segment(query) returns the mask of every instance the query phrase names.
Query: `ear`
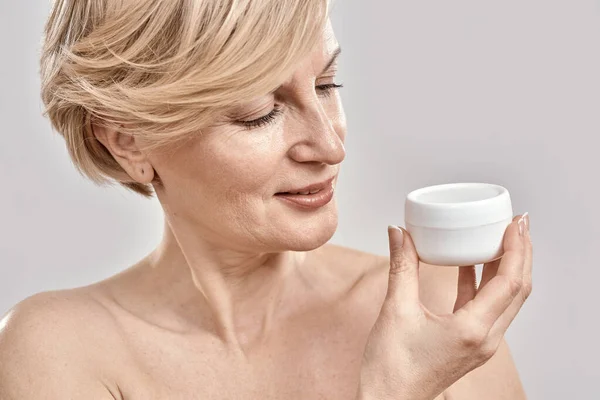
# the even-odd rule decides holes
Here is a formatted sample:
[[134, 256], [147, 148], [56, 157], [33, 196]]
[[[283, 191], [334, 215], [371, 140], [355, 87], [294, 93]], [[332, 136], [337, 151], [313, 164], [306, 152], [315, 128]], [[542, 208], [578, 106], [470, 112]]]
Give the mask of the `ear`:
[[95, 124], [91, 124], [94, 135], [106, 148], [131, 178], [140, 183], [148, 184], [153, 181], [155, 172], [145, 153], [140, 150], [139, 142], [134, 136], [120, 132], [117, 130]]

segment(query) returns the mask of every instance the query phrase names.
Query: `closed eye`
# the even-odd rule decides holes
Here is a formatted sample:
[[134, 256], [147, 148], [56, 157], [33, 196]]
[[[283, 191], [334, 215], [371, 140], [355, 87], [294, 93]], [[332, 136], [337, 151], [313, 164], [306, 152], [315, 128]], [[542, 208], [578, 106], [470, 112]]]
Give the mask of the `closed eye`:
[[330, 83], [332, 84], [328, 84], [320, 85], [316, 86], [317, 90], [325, 97], [330, 96], [333, 90], [338, 88], [342, 88], [344, 84], [340, 84]]
[[263, 116], [253, 120], [247, 121], [236, 121], [236, 123], [241, 125], [247, 129], [251, 129], [255, 128], [260, 127], [273, 122], [279, 114], [283, 112], [279, 106], [275, 106], [271, 112]]
[[[249, 130], [263, 126], [268, 124], [274, 122], [278, 115], [280, 115], [283, 111], [279, 106], [275, 106], [272, 111], [265, 115], [256, 119], [247, 121], [246, 120], [236, 121], [235, 123], [240, 125], [244, 127]], [[331, 95], [334, 89], [342, 88], [343, 84], [330, 83], [316, 86], [319, 96], [327, 97]]]

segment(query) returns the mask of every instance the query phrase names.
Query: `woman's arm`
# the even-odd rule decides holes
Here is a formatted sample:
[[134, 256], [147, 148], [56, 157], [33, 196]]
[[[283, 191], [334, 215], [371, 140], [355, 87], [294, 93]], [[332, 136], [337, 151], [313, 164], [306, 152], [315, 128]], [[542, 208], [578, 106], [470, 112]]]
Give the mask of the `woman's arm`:
[[80, 335], [82, 328], [76, 318], [69, 315], [70, 305], [47, 294], [43, 293], [31, 297], [16, 305], [0, 322], [0, 400], [77, 399], [114, 399], [110, 392], [102, 382], [94, 377], [94, 368], [86, 355], [85, 344]]

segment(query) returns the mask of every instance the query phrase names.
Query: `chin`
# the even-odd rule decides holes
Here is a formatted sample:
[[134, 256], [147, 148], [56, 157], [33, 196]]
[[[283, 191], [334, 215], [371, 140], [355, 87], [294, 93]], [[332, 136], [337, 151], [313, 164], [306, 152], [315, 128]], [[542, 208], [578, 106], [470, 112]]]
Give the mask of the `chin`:
[[314, 222], [308, 222], [291, 224], [287, 228], [282, 230], [287, 233], [286, 248], [292, 251], [310, 251], [319, 248], [328, 242], [336, 232], [338, 224], [338, 215], [335, 211], [324, 215], [315, 216]]

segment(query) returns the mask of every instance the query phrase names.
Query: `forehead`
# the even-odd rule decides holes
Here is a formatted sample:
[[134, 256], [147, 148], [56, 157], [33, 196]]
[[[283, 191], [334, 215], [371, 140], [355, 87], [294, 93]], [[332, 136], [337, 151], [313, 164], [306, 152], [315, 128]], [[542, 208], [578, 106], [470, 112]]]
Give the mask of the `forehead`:
[[328, 55], [332, 54], [339, 45], [336, 38], [330, 19], [328, 19], [324, 31], [323, 36], [323, 40], [322, 42]]
[[306, 75], [315, 76], [321, 74], [322, 70], [331, 59], [334, 52], [338, 49], [339, 45], [334, 33], [333, 29], [329, 20], [328, 20], [322, 35], [314, 49], [298, 66], [294, 73], [283, 85], [290, 83], [296, 79], [308, 76]]
[[314, 73], [319, 73], [323, 67], [324, 64], [330, 59], [332, 55], [339, 46], [330, 20], [328, 19], [322, 35], [321, 39], [315, 49], [311, 54], [310, 59], [313, 64], [315, 69]]

